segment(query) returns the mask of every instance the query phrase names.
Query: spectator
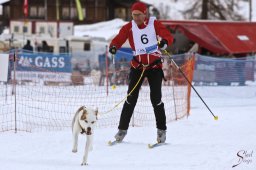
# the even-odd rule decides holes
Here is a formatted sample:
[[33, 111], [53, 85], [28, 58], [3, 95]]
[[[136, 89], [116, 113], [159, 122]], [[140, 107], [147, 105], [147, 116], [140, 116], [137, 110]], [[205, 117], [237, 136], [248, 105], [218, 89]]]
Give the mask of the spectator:
[[45, 40], [43, 42], [42, 40], [42, 44], [41, 51], [44, 52], [51, 52], [50, 48]]
[[27, 42], [23, 48], [24, 52], [27, 53], [33, 53], [33, 47], [31, 45], [30, 40], [27, 40]]

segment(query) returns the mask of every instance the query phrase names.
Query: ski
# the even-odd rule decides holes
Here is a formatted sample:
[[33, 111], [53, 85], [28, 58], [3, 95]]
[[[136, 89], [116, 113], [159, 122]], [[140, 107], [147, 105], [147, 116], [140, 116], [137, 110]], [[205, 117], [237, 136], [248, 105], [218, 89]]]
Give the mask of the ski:
[[160, 146], [167, 144], [165, 143], [155, 143], [153, 144], [148, 144], [148, 148], [150, 149]]
[[122, 143], [120, 142], [115, 140], [113, 141], [108, 141], [108, 145], [111, 146], [116, 145], [114, 144]]
[[[154, 143], [152, 144], [148, 144], [148, 148], [150, 149], [160, 146], [168, 144], [166, 143]], [[112, 140], [108, 141], [108, 145], [111, 146], [122, 143], [124, 142], [120, 141], [122, 142], [118, 141], [115, 141], [117, 140], [111, 141]], [[125, 143], [127, 143], [126, 141]]]

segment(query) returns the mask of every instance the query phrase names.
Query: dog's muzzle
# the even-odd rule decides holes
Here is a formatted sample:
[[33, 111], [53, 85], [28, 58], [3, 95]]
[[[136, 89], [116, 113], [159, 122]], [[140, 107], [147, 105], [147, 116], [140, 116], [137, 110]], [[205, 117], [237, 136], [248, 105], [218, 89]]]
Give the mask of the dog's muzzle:
[[91, 127], [87, 127], [86, 131], [85, 129], [82, 129], [82, 130], [81, 134], [85, 133], [87, 135], [92, 135]]
[[87, 135], [91, 135], [92, 134], [91, 127], [87, 127], [86, 134]]

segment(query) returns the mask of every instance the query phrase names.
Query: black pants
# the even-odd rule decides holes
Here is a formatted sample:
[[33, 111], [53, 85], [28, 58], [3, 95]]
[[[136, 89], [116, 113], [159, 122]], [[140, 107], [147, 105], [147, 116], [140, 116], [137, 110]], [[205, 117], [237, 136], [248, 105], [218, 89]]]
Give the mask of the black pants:
[[[143, 76], [141, 80], [135, 89], [130, 96], [127, 97], [127, 99], [124, 104], [123, 107], [118, 128], [122, 130], [127, 130], [129, 126], [130, 120], [132, 116], [135, 106], [136, 105], [139, 93], [139, 90], [142, 84], [145, 77], [147, 77], [149, 83], [150, 89], [150, 97], [152, 105], [154, 109], [154, 112], [156, 120], [156, 126], [157, 128], [162, 130], [166, 130], [166, 118], [165, 113], [164, 104], [161, 100], [162, 96], [161, 89], [162, 85], [163, 73], [162, 69], [151, 69], [145, 71]], [[127, 94], [134, 88], [140, 77], [142, 72], [142, 70], [136, 69], [131, 68], [131, 69], [129, 77], [129, 83], [128, 92]]]

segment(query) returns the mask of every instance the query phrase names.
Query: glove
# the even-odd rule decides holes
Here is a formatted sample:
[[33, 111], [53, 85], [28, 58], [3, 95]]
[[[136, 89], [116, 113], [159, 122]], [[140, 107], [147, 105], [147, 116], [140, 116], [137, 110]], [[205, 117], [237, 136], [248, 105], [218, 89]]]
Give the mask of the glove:
[[115, 46], [113, 46], [109, 48], [109, 52], [114, 55], [115, 53], [116, 55], [117, 50]]
[[158, 45], [161, 50], [165, 50], [167, 48], [168, 44], [167, 40], [163, 39], [162, 39]]

